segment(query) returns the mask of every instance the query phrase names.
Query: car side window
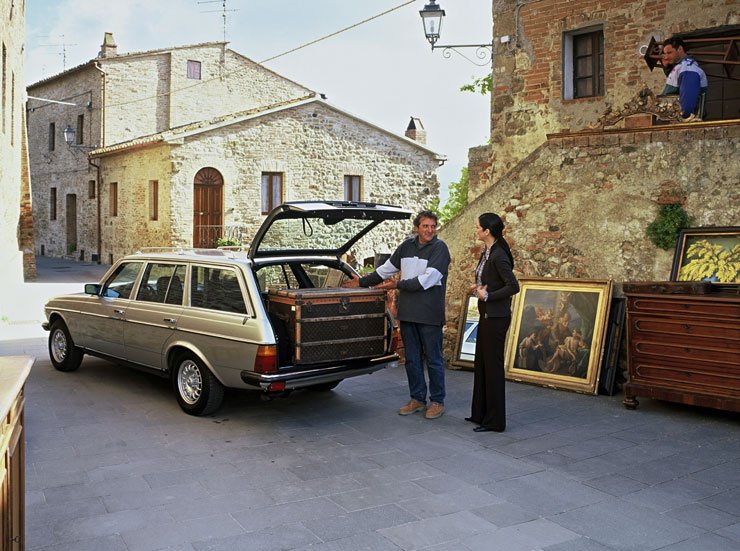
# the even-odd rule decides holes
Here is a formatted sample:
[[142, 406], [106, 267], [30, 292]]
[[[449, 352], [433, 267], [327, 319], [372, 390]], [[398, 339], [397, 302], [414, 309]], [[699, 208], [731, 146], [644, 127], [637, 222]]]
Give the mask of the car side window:
[[226, 268], [193, 265], [191, 273], [191, 282], [190, 286], [191, 294], [190, 300], [191, 306], [226, 312], [246, 314], [247, 311], [238, 277], [234, 270]]
[[102, 297], [129, 299], [139, 273], [143, 265], [143, 262], [129, 262], [127, 263], [122, 263], [110, 277], [106, 282], [101, 293]]
[[185, 271], [185, 266], [181, 265], [157, 263], [150, 263], [146, 266], [137, 295], [137, 300], [150, 302], [174, 304], [181, 304], [182, 300], [182, 281]]
[[300, 288], [300, 284], [294, 274], [289, 265], [285, 264], [277, 264], [265, 266], [260, 268], [257, 274], [257, 278], [261, 291], [272, 291], [290, 289], [296, 289]]

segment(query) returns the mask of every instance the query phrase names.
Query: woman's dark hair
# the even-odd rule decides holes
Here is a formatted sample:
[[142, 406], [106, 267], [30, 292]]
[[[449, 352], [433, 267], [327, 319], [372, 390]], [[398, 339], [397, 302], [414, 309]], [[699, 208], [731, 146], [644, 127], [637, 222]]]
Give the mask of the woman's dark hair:
[[500, 216], [494, 213], [484, 213], [478, 216], [478, 222], [481, 228], [489, 230], [496, 240], [503, 248], [507, 254], [511, 262], [513, 268], [514, 260], [509, 246], [503, 235], [504, 223]]

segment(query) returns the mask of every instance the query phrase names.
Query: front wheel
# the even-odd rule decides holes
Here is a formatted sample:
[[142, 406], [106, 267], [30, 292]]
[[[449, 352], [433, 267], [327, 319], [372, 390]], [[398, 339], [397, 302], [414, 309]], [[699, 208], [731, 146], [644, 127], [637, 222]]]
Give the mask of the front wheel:
[[180, 407], [187, 413], [191, 415], [207, 415], [216, 411], [222, 403], [224, 394], [224, 387], [208, 369], [198, 357], [188, 353], [180, 356], [176, 359], [173, 371], [173, 387]]
[[68, 372], [76, 370], [80, 365], [83, 358], [84, 354], [78, 347], [76, 347], [65, 323], [58, 319], [51, 326], [48, 343], [49, 354], [53, 367], [59, 371]]

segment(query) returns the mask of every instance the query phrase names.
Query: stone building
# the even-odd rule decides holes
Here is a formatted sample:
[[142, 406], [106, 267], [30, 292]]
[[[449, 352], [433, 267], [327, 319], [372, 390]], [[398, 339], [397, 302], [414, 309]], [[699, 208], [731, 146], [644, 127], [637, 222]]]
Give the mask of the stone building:
[[[673, 253], [655, 247], [646, 235], [646, 227], [654, 220], [661, 203], [680, 203], [694, 219], [694, 226], [739, 226], [740, 196], [740, 88], [732, 61], [737, 55], [740, 14], [736, 3], [719, 0], [689, 0], [673, 5], [647, 0], [624, 0], [569, 2], [561, 0], [493, 0], [494, 38], [490, 145], [472, 149], [469, 156], [470, 201], [466, 210], [443, 227], [439, 235], [449, 243], [453, 259], [448, 287], [449, 310], [446, 346], [447, 357], [453, 357], [465, 288], [470, 284], [479, 248], [473, 234], [477, 215], [488, 210], [502, 214], [507, 225], [506, 235], [514, 252], [517, 272], [523, 276], [614, 279], [618, 295], [623, 281], [668, 280]], [[639, 93], [646, 87], [659, 95], [666, 79], [660, 67], [650, 70], [642, 46], [678, 34], [688, 39], [713, 38], [692, 47], [701, 63], [710, 78], [708, 112], [705, 122], [664, 124], [652, 115], [657, 110], [653, 96]]]
[[[29, 100], [29, 137], [38, 253], [109, 263], [144, 246], [215, 246], [219, 237], [248, 242], [268, 211], [285, 200], [338, 199], [396, 203], [417, 210], [439, 191], [435, 172], [443, 158], [420, 142], [386, 131], [327, 103], [317, 93], [274, 73], [228, 48], [226, 43], [210, 43], [119, 55], [111, 34], [107, 33], [98, 58], [30, 86], [28, 94], [65, 103]], [[356, 253], [359, 260], [373, 254], [372, 245]], [[399, 240], [386, 234], [379, 243]], [[74, 142], [68, 148], [64, 134]]]
[[[0, 287], [5, 290], [0, 296], [7, 296], [10, 285], [22, 283], [24, 274], [30, 277], [35, 277], [30, 210], [30, 183], [28, 175], [28, 159], [24, 107], [24, 71], [23, 62], [25, 34], [25, 4], [8, 0], [0, 0], [0, 214], [0, 263], [3, 267], [0, 277]], [[4, 306], [0, 303], [0, 316]]]

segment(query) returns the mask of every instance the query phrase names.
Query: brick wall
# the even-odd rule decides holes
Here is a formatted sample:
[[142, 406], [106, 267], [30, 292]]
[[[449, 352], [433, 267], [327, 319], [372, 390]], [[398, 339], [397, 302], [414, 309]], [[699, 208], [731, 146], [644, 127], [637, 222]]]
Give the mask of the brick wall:
[[[664, 39], [678, 32], [707, 29], [740, 23], [740, 13], [735, 2], [724, 0], [687, 0], [666, 8], [667, 4], [653, 0], [587, 0], [576, 2], [565, 0], [549, 0], [529, 1], [518, 6], [514, 0], [493, 0], [494, 33], [493, 88], [491, 102], [491, 136], [495, 157], [489, 181], [494, 182], [545, 141], [547, 133], [587, 128], [610, 106], [619, 107], [634, 97], [645, 84], [658, 93], [662, 89], [665, 78], [661, 70], [650, 71], [638, 53], [639, 47], [649, 41], [650, 34]], [[563, 99], [563, 34], [593, 26], [603, 26], [605, 49], [605, 95], [571, 100]], [[511, 42], [502, 45], [496, 38], [510, 34]], [[484, 189], [473, 185], [470, 198], [477, 196]]]

